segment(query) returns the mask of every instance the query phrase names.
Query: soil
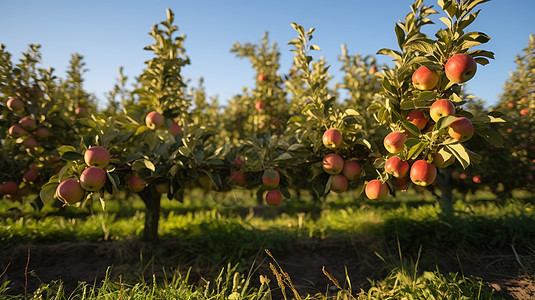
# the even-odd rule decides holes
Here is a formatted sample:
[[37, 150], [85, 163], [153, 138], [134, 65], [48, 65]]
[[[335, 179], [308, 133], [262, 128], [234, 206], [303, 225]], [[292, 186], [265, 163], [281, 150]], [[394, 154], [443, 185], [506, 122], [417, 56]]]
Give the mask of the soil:
[[[153, 273], [160, 274], [162, 269], [177, 270], [185, 273], [190, 266], [193, 280], [204, 278], [211, 273], [217, 275], [217, 270], [208, 262], [196, 261], [189, 265], [183, 261], [184, 257], [191, 260], [195, 254], [181, 248], [178, 240], [161, 240], [156, 248], [136, 240], [127, 241], [62, 243], [46, 245], [20, 245], [0, 250], [0, 283], [10, 281], [8, 293], [22, 295], [35, 291], [40, 284], [59, 280], [63, 282], [67, 291], [74, 289], [82, 281], [98, 286], [108, 271], [112, 280], [126, 282], [138, 282], [144, 269], [149, 279]], [[332, 296], [337, 289], [327, 274], [338, 281], [342, 287], [347, 288], [346, 274], [348, 274], [354, 294], [370, 286], [368, 278], [383, 279], [392, 268], [395, 260], [390, 265], [373, 252], [390, 253], [390, 258], [396, 257], [398, 249], [388, 249], [364, 240], [355, 241], [323, 239], [297, 241], [290, 251], [286, 250], [279, 253], [272, 253], [273, 259], [260, 251], [262, 257], [257, 258], [258, 265], [252, 281], [258, 283], [259, 275], [265, 275], [271, 280], [270, 284], [274, 290], [278, 289], [270, 264], [278, 266], [289, 275], [296, 289], [301, 293], [315, 294], [329, 292]], [[467, 253], [461, 250], [447, 249], [424, 251], [418, 264], [419, 269], [434, 271], [437, 267], [442, 273], [456, 272], [479, 277], [505, 299], [535, 299], [535, 276], [522, 267], [519, 262], [526, 262], [533, 257], [519, 255], [514, 251], [505, 249], [488, 253]], [[406, 257], [402, 254], [403, 259], [415, 259], [418, 257]], [[248, 269], [244, 268], [243, 272], [247, 273]], [[127, 274], [138, 274], [131, 277]]]

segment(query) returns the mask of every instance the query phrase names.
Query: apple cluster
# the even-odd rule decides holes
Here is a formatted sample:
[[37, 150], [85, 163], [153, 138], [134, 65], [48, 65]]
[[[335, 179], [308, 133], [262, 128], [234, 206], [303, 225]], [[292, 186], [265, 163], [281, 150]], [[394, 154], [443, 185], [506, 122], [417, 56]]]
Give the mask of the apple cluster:
[[[155, 129], [163, 128], [166, 120], [164, 116], [160, 113], [157, 111], [151, 111], [146, 115], [145, 119], [145, 123], [148, 128], [152, 130], [157, 130]], [[169, 133], [173, 135], [174, 136], [178, 136], [182, 134], [182, 129], [180, 125], [175, 121], [173, 120], [169, 120], [169, 124], [167, 128]]]

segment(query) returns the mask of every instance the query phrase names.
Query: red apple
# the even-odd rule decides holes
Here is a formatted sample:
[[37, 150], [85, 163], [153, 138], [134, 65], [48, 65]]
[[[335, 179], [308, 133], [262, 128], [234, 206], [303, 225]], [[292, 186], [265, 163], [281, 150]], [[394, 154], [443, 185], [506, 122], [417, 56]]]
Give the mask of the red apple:
[[93, 146], [84, 152], [84, 159], [85, 163], [89, 166], [93, 166], [101, 168], [105, 168], [109, 163], [111, 158], [110, 155], [109, 151], [105, 148], [100, 146]]
[[455, 113], [455, 107], [451, 101], [447, 99], [439, 99], [441, 100], [436, 100], [431, 106], [429, 112], [431, 118], [436, 122], [442, 117], [445, 116], [454, 115]]
[[132, 174], [128, 179], [128, 186], [131, 191], [136, 193], [140, 192], [144, 190], [146, 186], [146, 180], [137, 176], [138, 175]]
[[459, 176], [460, 179], [464, 180], [468, 177], [467, 176], [465, 173], [461, 173]]
[[0, 185], [0, 194], [13, 194], [17, 192], [19, 188], [19, 185], [14, 181], [10, 181], [7, 181]]
[[24, 102], [18, 98], [10, 98], [7, 102], [6, 104], [9, 110], [10, 110], [17, 113], [23, 111], [25, 106]]
[[355, 161], [346, 161], [342, 170], [342, 174], [349, 180], [353, 180], [357, 178], [361, 173], [362, 169], [359, 163]]
[[264, 81], [267, 77], [267, 75], [262, 73], [260, 73], [257, 77], [258, 81], [260, 82]]
[[278, 190], [271, 190], [267, 192], [266, 197], [266, 201], [268, 205], [273, 206], [277, 206], [281, 204], [282, 200], [282, 195], [280, 191]]
[[323, 159], [322, 165], [325, 172], [332, 175], [339, 174], [341, 173], [344, 167], [344, 162], [343, 158], [339, 155], [335, 153], [331, 153], [326, 155]]
[[387, 173], [392, 175], [397, 178], [405, 177], [406, 176], [408, 172], [410, 167], [408, 162], [400, 159], [398, 156], [391, 156], [385, 163], [385, 164], [384, 168]]
[[153, 130], [160, 127], [164, 124], [164, 116], [159, 113], [160, 112], [154, 111], [152, 111], [148, 113], [145, 119], [145, 123], [148, 128]]
[[245, 173], [240, 171], [232, 171], [230, 174], [230, 181], [233, 185], [244, 186], [247, 184], [247, 181]]
[[404, 148], [404, 144], [407, 139], [407, 137], [404, 133], [397, 131], [396, 131], [389, 133], [384, 139], [384, 146], [389, 153], [396, 154], [402, 152]]
[[35, 182], [38, 178], [38, 174], [37, 172], [32, 170], [28, 170], [23, 176], [23, 180], [26, 182]]
[[481, 178], [482, 177], [478, 175], [474, 175], [472, 179], [474, 183], [480, 183], [482, 182]]
[[453, 55], [446, 63], [445, 66], [445, 71], [447, 78], [451, 81], [455, 83], [463, 83], [471, 79], [475, 74], [477, 70], [477, 64], [473, 57], [467, 54], [463, 53]]
[[412, 77], [412, 81], [415, 87], [420, 90], [432, 90], [437, 84], [439, 80], [439, 76], [436, 70], [430, 70], [425, 66], [421, 66], [413, 73]]
[[90, 191], [98, 191], [103, 187], [106, 182], [107, 176], [106, 171], [103, 169], [98, 167], [90, 166], [83, 171], [80, 177], [80, 183], [83, 189]]
[[181, 126], [177, 123], [175, 121], [171, 120], [171, 123], [169, 129], [169, 133], [170, 133], [174, 136], [178, 136], [182, 134], [183, 131], [182, 130]]
[[520, 114], [523, 115], [527, 115], [529, 113], [529, 109], [525, 108], [527, 109], [524, 109], [520, 110]]
[[428, 120], [423, 113], [419, 110], [414, 110], [410, 112], [407, 117], [407, 121], [408, 121], [416, 125], [419, 130], [423, 130], [427, 124]]
[[77, 107], [74, 112], [76, 116], [83, 117], [87, 116], [88, 112], [86, 108], [84, 107]]
[[61, 182], [56, 189], [56, 193], [57, 197], [64, 201], [66, 203], [71, 205], [76, 203], [80, 201], [84, 198], [85, 192], [80, 183], [74, 178], [70, 178]]
[[242, 158], [240, 156], [236, 156], [233, 162], [234, 166], [238, 169], [239, 169], [245, 166], [246, 165]]
[[21, 137], [29, 134], [29, 132], [24, 129], [20, 124], [15, 124], [11, 126], [8, 131], [11, 136], [17, 138], [17, 137]]
[[261, 178], [263, 185], [269, 188], [275, 188], [279, 185], [280, 181], [280, 175], [278, 171], [273, 169], [267, 169], [269, 170], [265, 170]]
[[30, 131], [35, 129], [36, 125], [36, 121], [33, 119], [27, 116], [25, 116], [19, 120], [19, 124], [26, 130], [28, 130]]
[[38, 142], [32, 137], [30, 137], [26, 139], [21, 144], [27, 148], [34, 148], [38, 146]]
[[463, 142], [468, 140], [473, 136], [474, 132], [474, 128], [470, 120], [464, 117], [461, 117], [452, 122], [448, 129], [448, 133], [451, 137], [460, 142]]
[[265, 109], [265, 105], [264, 102], [260, 101], [257, 101], [255, 104], [255, 108], [260, 112], [261, 112]]
[[332, 129], [329, 129], [324, 132], [322, 140], [325, 147], [329, 149], [336, 149], [340, 147], [343, 141], [343, 138], [341, 132], [336, 129], [330, 128]]
[[516, 107], [514, 106], [516, 105], [512, 102], [508, 102], [510, 103], [507, 103], [507, 107], [512, 108]]
[[53, 135], [52, 134], [47, 128], [43, 127], [40, 127], [36, 129], [33, 134], [34, 134], [38, 139], [43, 140], [48, 138]]
[[380, 180], [376, 179], [369, 181], [365, 188], [365, 193], [368, 198], [372, 200], [377, 200], [381, 201], [386, 199], [389, 193], [388, 185]]
[[337, 193], [341, 193], [346, 191], [348, 187], [348, 182], [347, 178], [343, 175], [342, 174], [338, 174], [336, 175], [332, 175], [332, 177], [331, 190]]
[[396, 178], [396, 189], [399, 190], [407, 190], [410, 184], [410, 180], [408, 176], [404, 176], [406, 177]]
[[427, 186], [431, 184], [435, 181], [437, 174], [436, 168], [433, 164], [429, 163], [424, 160], [417, 160], [412, 164], [410, 171], [410, 177], [412, 182], [417, 185], [422, 186]]

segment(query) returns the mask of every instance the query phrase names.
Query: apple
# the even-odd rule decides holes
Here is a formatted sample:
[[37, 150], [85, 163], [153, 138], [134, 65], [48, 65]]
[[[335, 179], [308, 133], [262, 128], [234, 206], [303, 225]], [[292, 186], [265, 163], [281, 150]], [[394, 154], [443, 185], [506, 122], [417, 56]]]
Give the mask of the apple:
[[27, 116], [25, 116], [19, 120], [19, 124], [26, 130], [34, 130], [36, 126], [36, 121], [33, 119]]
[[0, 185], [0, 194], [13, 194], [17, 192], [19, 188], [19, 185], [14, 181], [10, 181], [7, 181]]
[[439, 99], [441, 100], [436, 100], [431, 106], [429, 112], [431, 118], [436, 122], [442, 117], [445, 116], [454, 115], [455, 113], [455, 107], [451, 101], [447, 99]]
[[280, 191], [278, 190], [271, 190], [267, 192], [266, 197], [266, 201], [268, 205], [273, 206], [277, 206], [281, 204], [282, 202], [282, 195]]
[[32, 170], [28, 170], [23, 176], [23, 180], [26, 182], [33, 182], [37, 180], [38, 178], [38, 174], [37, 172]]
[[260, 73], [257, 77], [258, 81], [260, 82], [264, 81], [267, 77], [267, 75], [262, 73]]
[[461, 173], [459, 176], [459, 177], [461, 180], [465, 180], [467, 177], [468, 176], [464, 173]]
[[260, 112], [262, 112], [265, 108], [265, 103], [261, 101], [257, 101], [255, 104], [255, 108]]
[[269, 169], [264, 171], [262, 176], [261, 178], [263, 185], [269, 188], [275, 188], [279, 185], [280, 181], [280, 175], [278, 171], [273, 169]]
[[77, 107], [74, 112], [76, 116], [83, 117], [87, 116], [88, 112], [86, 108], [84, 107]]
[[13, 137], [21, 137], [29, 134], [29, 132], [24, 129], [20, 124], [13, 124], [8, 130], [9, 134]]
[[353, 180], [357, 178], [361, 173], [362, 169], [359, 163], [355, 161], [346, 161], [343, 166], [342, 173], [348, 180]]
[[38, 127], [33, 133], [38, 139], [43, 140], [48, 138], [53, 135], [52, 134], [47, 128], [43, 127]]
[[390, 133], [384, 138], [384, 143], [383, 141], [384, 146], [389, 153], [396, 154], [402, 152], [404, 148], [404, 144], [407, 139], [407, 136], [403, 133], [399, 131], [395, 131]]
[[449, 58], [445, 65], [445, 71], [447, 78], [451, 81], [455, 83], [463, 83], [471, 79], [475, 74], [477, 70], [477, 64], [473, 57], [467, 54], [463, 53], [458, 53]]
[[397, 178], [396, 179], [396, 189], [399, 190], [407, 190], [410, 184], [410, 180], [408, 176], [403, 177]]
[[460, 117], [450, 124], [449, 128], [448, 129], [448, 133], [451, 137], [460, 142], [463, 142], [468, 140], [473, 136], [474, 132], [474, 128], [470, 120], [464, 117]]
[[325, 147], [329, 149], [336, 149], [340, 147], [343, 141], [343, 138], [341, 132], [336, 129], [330, 128], [332, 129], [329, 129], [324, 132], [322, 140]]
[[93, 166], [101, 168], [105, 168], [109, 163], [111, 158], [110, 155], [109, 151], [105, 148], [100, 146], [93, 146], [84, 152], [84, 159], [85, 163], [89, 166]]
[[376, 179], [369, 181], [365, 188], [365, 193], [368, 198], [372, 200], [377, 200], [381, 201], [386, 199], [389, 193], [388, 185], [380, 180]]
[[236, 156], [233, 162], [234, 166], [238, 169], [239, 169], [245, 166], [246, 165], [244, 161], [240, 156]]
[[170, 133], [174, 136], [178, 136], [182, 134], [183, 131], [182, 130], [181, 126], [176, 122], [172, 120], [171, 119], [171, 123], [169, 129], [169, 133]]
[[436, 70], [430, 70], [425, 66], [421, 66], [413, 73], [412, 78], [413, 85], [420, 90], [432, 90], [437, 84], [439, 80], [439, 76]]
[[56, 189], [56, 193], [57, 197], [64, 201], [66, 203], [71, 205], [76, 203], [80, 201], [84, 198], [85, 192], [80, 183], [74, 178], [70, 178], [61, 182]]
[[240, 171], [232, 171], [230, 174], [230, 182], [235, 185], [241, 186], [245, 186], [247, 182], [245, 173]]
[[146, 180], [137, 176], [138, 175], [132, 174], [128, 179], [128, 186], [131, 191], [136, 193], [140, 192], [144, 190], [146, 186]]
[[407, 116], [407, 120], [415, 125], [416, 125], [419, 130], [423, 130], [427, 124], [428, 120], [423, 113], [419, 110], [412, 110]]
[[38, 146], [38, 142], [32, 137], [30, 137], [26, 139], [21, 144], [27, 148], [34, 148]]
[[341, 193], [346, 191], [348, 187], [348, 182], [347, 178], [343, 175], [342, 174], [338, 174], [336, 175], [332, 175], [332, 177], [331, 190], [337, 193]]
[[154, 111], [152, 111], [148, 113], [145, 119], [145, 123], [148, 128], [153, 130], [160, 127], [164, 124], [164, 116], [159, 113], [160, 112]]
[[322, 163], [324, 171], [329, 174], [333, 175], [340, 174], [342, 171], [344, 167], [344, 162], [343, 158], [339, 155], [335, 153], [330, 153], [325, 156]]
[[385, 163], [385, 164], [384, 168], [387, 173], [392, 175], [397, 178], [405, 177], [408, 173], [410, 167], [408, 162], [400, 159], [398, 156], [391, 156]]
[[107, 176], [106, 171], [103, 169], [98, 167], [90, 166], [83, 171], [80, 177], [80, 183], [83, 189], [90, 191], [98, 191], [103, 187], [106, 182]]
[[436, 166], [424, 160], [416, 160], [412, 165], [410, 169], [410, 177], [412, 182], [417, 185], [422, 186], [427, 186], [431, 184], [435, 181], [437, 174]]
[[474, 183], [478, 183], [478, 184], [482, 182], [481, 178], [482, 177], [478, 175], [474, 175], [472, 179]]
[[510, 103], [507, 103], [507, 107], [512, 108], [516, 107], [514, 106], [516, 105], [512, 102], [508, 102]]
[[520, 110], [520, 113], [521, 115], [525, 115], [529, 114], [529, 109], [525, 108], [527, 109], [524, 109]]
[[24, 110], [25, 106], [24, 102], [18, 98], [10, 98], [7, 102], [6, 104], [9, 110], [13, 111], [14, 112], [20, 112]]

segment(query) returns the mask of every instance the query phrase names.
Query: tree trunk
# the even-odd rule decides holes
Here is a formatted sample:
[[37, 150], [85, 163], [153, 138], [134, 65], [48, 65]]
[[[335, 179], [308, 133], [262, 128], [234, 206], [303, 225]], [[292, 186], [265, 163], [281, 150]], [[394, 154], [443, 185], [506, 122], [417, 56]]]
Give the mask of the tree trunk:
[[160, 214], [161, 194], [155, 191], [155, 190], [152, 186], [148, 186], [142, 191], [139, 194], [146, 206], [145, 222], [142, 236], [142, 240], [147, 242], [154, 243], [158, 240], [158, 226]]
[[453, 203], [452, 189], [451, 184], [451, 168], [445, 168], [443, 169], [439, 169], [439, 184], [441, 191], [441, 205], [442, 211], [445, 216], [452, 216], [454, 212]]

